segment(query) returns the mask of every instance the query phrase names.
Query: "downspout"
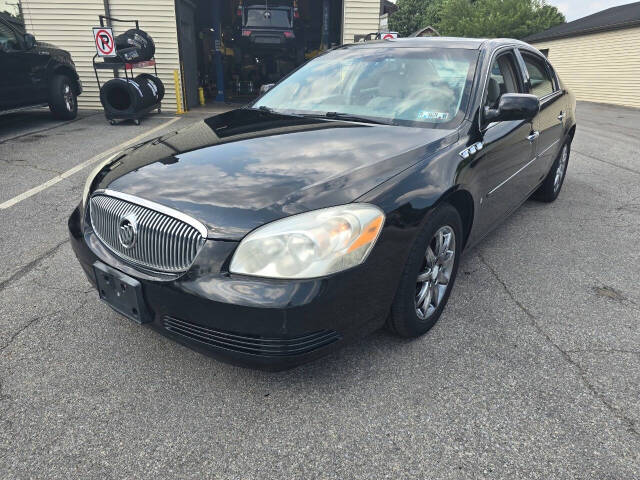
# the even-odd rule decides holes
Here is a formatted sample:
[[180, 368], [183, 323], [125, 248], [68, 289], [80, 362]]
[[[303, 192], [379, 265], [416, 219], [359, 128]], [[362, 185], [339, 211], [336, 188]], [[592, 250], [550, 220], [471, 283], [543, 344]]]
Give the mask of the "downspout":
[[109, 0], [103, 0], [105, 16], [108, 17], [107, 20], [107, 26], [111, 26], [110, 16], [111, 18], [110, 5]]
[[[106, 19], [106, 24], [108, 27], [112, 27], [111, 17], [111, 13], [109, 0], [103, 0], [104, 9], [104, 13], [107, 18]], [[118, 78], [119, 76], [119, 70], [116, 68], [113, 69], [113, 74], [114, 78]]]

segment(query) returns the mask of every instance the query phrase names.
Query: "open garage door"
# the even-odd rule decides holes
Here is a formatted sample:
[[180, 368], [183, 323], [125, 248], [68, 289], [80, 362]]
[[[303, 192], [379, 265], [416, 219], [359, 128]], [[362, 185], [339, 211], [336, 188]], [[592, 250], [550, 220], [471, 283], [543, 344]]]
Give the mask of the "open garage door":
[[[304, 62], [329, 48], [340, 44], [342, 24], [343, 4], [340, 0], [175, 0], [179, 18], [178, 24], [185, 91], [188, 106], [192, 106], [198, 102], [198, 88], [202, 86], [207, 102], [215, 99], [223, 90], [225, 101], [245, 103], [257, 95], [261, 85], [275, 82]], [[195, 11], [195, 18], [189, 11]]]

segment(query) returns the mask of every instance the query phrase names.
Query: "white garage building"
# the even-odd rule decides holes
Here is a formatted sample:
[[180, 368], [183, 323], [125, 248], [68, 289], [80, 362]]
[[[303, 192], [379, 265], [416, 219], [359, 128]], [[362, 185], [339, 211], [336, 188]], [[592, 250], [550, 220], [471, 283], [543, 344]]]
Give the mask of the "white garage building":
[[[174, 86], [174, 71], [179, 70], [182, 78], [183, 106], [190, 107], [197, 103], [197, 88], [199, 84], [197, 65], [193, 65], [195, 45], [200, 34], [197, 30], [202, 12], [214, 7], [220, 9], [223, 23], [225, 15], [231, 15], [243, 0], [20, 0], [26, 30], [34, 35], [38, 41], [48, 42], [67, 50], [72, 54], [85, 89], [84, 93], [79, 99], [80, 108], [101, 108], [97, 84], [92, 66], [92, 60], [95, 50], [91, 28], [99, 25], [98, 16], [102, 15], [125, 20], [140, 20], [140, 27], [152, 36], [156, 44], [156, 57], [158, 71], [167, 91], [163, 105], [166, 110], [176, 110], [176, 94]], [[332, 44], [353, 42], [355, 36], [379, 31], [381, 14], [394, 10], [395, 6], [387, 0], [295, 0], [307, 23], [317, 25], [323, 12], [331, 13], [331, 26]], [[114, 34], [120, 33], [131, 26], [114, 23]], [[107, 79], [111, 70], [100, 73]]]

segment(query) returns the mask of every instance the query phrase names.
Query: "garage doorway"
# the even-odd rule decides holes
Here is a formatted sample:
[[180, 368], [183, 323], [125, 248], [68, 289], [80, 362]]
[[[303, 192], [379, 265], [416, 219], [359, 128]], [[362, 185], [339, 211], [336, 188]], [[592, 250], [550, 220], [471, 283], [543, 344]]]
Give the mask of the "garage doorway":
[[199, 103], [198, 88], [202, 88], [207, 102], [223, 98], [227, 102], [247, 103], [257, 96], [261, 85], [274, 83], [306, 61], [318, 55], [327, 49], [340, 44], [342, 33], [343, 0], [176, 0], [177, 23], [183, 81], [184, 96], [189, 109]]

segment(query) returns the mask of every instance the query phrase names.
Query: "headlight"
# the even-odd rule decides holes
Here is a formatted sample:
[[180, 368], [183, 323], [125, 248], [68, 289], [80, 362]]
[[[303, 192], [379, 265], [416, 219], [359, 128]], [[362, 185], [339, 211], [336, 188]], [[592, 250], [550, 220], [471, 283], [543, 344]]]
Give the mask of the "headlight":
[[96, 176], [104, 167], [112, 162], [115, 158], [119, 156], [122, 152], [117, 152], [101, 162], [99, 164], [90, 174], [87, 179], [84, 186], [82, 200], [82, 210], [84, 211], [87, 202], [90, 189], [93, 181]]
[[325, 276], [363, 263], [377, 240], [385, 219], [384, 213], [376, 206], [358, 203], [318, 210], [293, 216], [270, 223], [253, 231], [242, 240], [231, 261], [230, 272], [263, 277], [297, 279]]

